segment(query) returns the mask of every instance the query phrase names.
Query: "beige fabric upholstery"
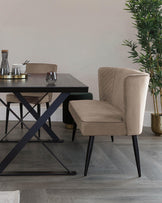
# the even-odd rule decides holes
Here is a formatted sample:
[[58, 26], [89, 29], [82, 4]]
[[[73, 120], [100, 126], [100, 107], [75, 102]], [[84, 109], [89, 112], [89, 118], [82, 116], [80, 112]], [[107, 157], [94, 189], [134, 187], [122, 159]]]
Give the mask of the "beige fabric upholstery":
[[115, 135], [121, 135], [121, 131], [124, 136], [126, 133], [126, 129], [123, 121], [122, 112], [107, 102], [92, 100], [79, 100], [75, 101], [71, 101], [69, 107], [70, 112], [82, 133], [84, 135], [90, 136], [99, 135], [106, 135], [111, 134], [112, 136], [115, 132]]
[[[38, 63], [37, 63], [28, 63], [26, 66], [26, 72], [29, 73], [46, 73], [51, 71], [56, 72], [57, 72], [57, 65], [55, 64]], [[43, 97], [45, 93], [32, 93], [28, 92], [30, 93], [22, 93], [23, 97], [24, 95], [25, 97], [29, 103], [31, 103], [35, 104]], [[6, 96], [6, 100], [7, 102], [16, 103], [20, 103], [16, 96], [13, 94], [7, 94]], [[50, 102], [51, 102], [52, 98], [52, 93], [48, 93], [39, 104]]]
[[29, 73], [46, 73], [51, 71], [56, 72], [57, 72], [57, 65], [55, 64], [37, 63], [28, 63], [26, 66], [26, 72]]
[[[29, 95], [31, 96], [24, 96], [26, 100], [30, 103], [34, 104], [38, 104], [37, 103], [40, 99], [41, 98], [44, 96], [44, 93], [36, 93], [35, 95], [37, 96], [33, 96]], [[20, 102], [14, 94], [7, 94], [6, 97], [7, 102], [16, 103], [20, 103]], [[52, 94], [46, 94], [48, 95], [44, 97], [39, 103], [40, 104], [46, 103], [51, 101], [52, 99]], [[25, 95], [25, 94], [21, 93], [23, 94], [21, 95]], [[27, 95], [29, 94], [26, 94]]]
[[141, 134], [143, 125], [144, 113], [147, 93], [149, 80], [149, 75], [136, 70], [120, 68], [112, 68], [104, 67], [99, 69], [98, 73], [99, 85], [99, 91], [100, 101], [88, 100], [70, 101], [69, 106], [69, 110], [75, 121], [77, 125], [81, 131], [82, 135], [88, 136], [99, 135], [137, 135]]

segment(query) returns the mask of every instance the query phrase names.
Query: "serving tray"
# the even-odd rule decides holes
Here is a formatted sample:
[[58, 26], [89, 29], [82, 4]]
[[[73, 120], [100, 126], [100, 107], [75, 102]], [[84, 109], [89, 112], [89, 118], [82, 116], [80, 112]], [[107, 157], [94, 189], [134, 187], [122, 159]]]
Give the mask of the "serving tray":
[[0, 75], [0, 79], [5, 79], [9, 80], [18, 79], [26, 79], [28, 76], [28, 74], [12, 75], [11, 74], [9, 75]]

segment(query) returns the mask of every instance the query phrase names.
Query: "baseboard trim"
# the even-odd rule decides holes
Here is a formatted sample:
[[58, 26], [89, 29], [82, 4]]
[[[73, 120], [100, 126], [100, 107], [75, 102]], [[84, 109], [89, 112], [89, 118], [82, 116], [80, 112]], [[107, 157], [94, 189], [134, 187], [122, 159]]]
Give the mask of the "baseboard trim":
[[144, 117], [144, 126], [147, 127], [151, 127], [151, 113], [153, 112], [147, 111], [146, 110]]
[[[62, 118], [62, 107], [60, 106], [51, 117], [51, 121], [60, 121], [64, 120]], [[5, 116], [6, 118], [6, 108], [4, 106], [0, 106], [0, 120], [2, 121], [6, 119]], [[15, 105], [12, 105], [11, 107], [14, 112], [18, 115], [20, 114], [19, 106]], [[26, 118], [24, 120], [28, 121], [32, 121], [35, 120], [29, 113]], [[9, 120], [17, 120], [17, 118], [10, 112], [9, 116]], [[41, 113], [45, 112], [46, 108], [47, 107], [43, 106], [41, 108]], [[25, 108], [23, 108], [24, 114], [27, 112]]]

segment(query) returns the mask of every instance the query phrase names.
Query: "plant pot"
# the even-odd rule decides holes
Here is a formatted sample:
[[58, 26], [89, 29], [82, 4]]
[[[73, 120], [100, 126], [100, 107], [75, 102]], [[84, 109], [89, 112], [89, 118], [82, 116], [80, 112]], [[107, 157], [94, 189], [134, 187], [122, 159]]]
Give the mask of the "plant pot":
[[151, 126], [152, 130], [155, 134], [155, 135], [159, 136], [162, 135], [162, 114], [156, 115], [158, 114], [151, 114]]

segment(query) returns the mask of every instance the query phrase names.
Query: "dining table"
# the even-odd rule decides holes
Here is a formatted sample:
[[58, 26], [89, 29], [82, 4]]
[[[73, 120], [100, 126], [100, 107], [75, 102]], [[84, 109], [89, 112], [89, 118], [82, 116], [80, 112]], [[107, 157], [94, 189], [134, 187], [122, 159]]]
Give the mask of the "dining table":
[[[57, 156], [40, 137], [36, 135], [37, 131], [42, 127], [47, 133], [53, 141], [53, 146], [56, 143], [63, 143], [65, 140], [60, 139], [58, 135], [46, 124], [46, 122], [52, 114], [53, 114], [69, 95], [70, 93], [77, 92], [88, 92], [88, 86], [84, 84], [72, 75], [68, 73], [57, 73], [57, 80], [53, 83], [46, 81], [46, 74], [34, 73], [36, 74], [28, 74], [26, 78], [21, 79], [0, 79], [0, 92], [4, 93], [12, 92], [19, 100], [28, 111], [35, 119], [35, 123], [30, 127], [29, 127], [23, 123], [28, 130], [22, 137], [8, 153], [2, 160], [0, 163], [0, 176], [19, 176], [24, 175], [22, 176], [29, 175], [75, 175], [77, 171], [72, 171], [67, 168], [64, 164]], [[63, 169], [58, 171], [49, 171], [51, 170], [43, 171], [31, 171], [33, 170], [27, 171], [5, 171], [6, 168], [21, 151], [25, 146], [34, 136], [44, 147], [59, 163]], [[50, 92], [55, 93], [59, 93], [57, 97], [51, 103], [48, 109], [41, 115], [38, 114], [33, 107], [25, 98], [26, 97], [21, 94], [25, 92], [42, 92], [45, 94], [42, 98]], [[11, 108], [8, 109], [18, 118], [19, 122], [23, 122]], [[0, 102], [5, 106], [7, 106], [6, 102], [0, 97]]]

